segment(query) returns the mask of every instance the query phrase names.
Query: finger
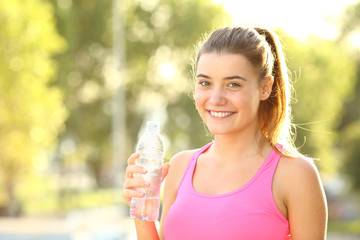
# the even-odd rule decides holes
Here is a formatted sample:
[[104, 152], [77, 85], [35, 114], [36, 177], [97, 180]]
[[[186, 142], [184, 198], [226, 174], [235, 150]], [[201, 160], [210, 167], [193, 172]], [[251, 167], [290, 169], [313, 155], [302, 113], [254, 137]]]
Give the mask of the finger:
[[128, 161], [128, 165], [134, 165], [137, 158], [138, 159], [140, 157], [140, 153], [134, 153], [129, 157]]
[[124, 189], [122, 193], [124, 199], [125, 199], [129, 206], [131, 205], [131, 199], [134, 198], [142, 198], [146, 195], [144, 194], [146, 193], [130, 189]]
[[148, 171], [145, 168], [139, 165], [129, 165], [126, 169], [126, 177], [131, 178], [137, 173], [142, 174], [144, 174]]
[[127, 200], [131, 200], [131, 198], [140, 198], [144, 197], [145, 193], [137, 190], [131, 189], [124, 189], [122, 193], [123, 197]]
[[150, 183], [142, 178], [138, 177], [133, 177], [135, 178], [131, 178], [127, 179], [123, 185], [123, 189], [139, 188], [143, 188], [151, 186], [150, 185]]
[[171, 164], [167, 163], [163, 165], [162, 170], [162, 177], [161, 181], [163, 181], [167, 175], [170, 167], [170, 165]]

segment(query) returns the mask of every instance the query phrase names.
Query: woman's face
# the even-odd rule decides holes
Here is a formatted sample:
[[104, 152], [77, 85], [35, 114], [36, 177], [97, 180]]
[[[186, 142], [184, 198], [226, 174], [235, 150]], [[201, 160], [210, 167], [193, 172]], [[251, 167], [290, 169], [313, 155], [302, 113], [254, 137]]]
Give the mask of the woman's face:
[[197, 110], [211, 133], [217, 135], [246, 133], [244, 132], [254, 133], [258, 128], [258, 110], [260, 102], [264, 97], [258, 80], [259, 76], [254, 70], [252, 65], [242, 54], [219, 53], [206, 53], [200, 56], [197, 67], [196, 76], [195, 99]]

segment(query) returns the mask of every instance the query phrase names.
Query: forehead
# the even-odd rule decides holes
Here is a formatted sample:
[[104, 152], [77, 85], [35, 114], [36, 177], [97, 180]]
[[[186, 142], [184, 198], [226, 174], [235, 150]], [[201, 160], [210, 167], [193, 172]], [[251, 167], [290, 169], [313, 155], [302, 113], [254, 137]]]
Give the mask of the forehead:
[[258, 76], [253, 66], [244, 55], [240, 54], [226, 53], [220, 53], [213, 52], [209, 53], [205, 53], [201, 55], [198, 61], [197, 66], [196, 73], [201, 73], [209, 75], [228, 75], [241, 74], [249, 78], [253, 78]]

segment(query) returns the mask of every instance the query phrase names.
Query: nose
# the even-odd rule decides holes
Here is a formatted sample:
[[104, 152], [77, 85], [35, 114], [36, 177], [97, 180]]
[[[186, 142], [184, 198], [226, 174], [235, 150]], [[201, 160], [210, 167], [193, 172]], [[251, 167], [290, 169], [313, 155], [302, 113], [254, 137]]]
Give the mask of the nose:
[[223, 105], [226, 104], [226, 99], [225, 94], [223, 89], [219, 87], [220, 88], [214, 88], [212, 92], [211, 93], [209, 100], [209, 103], [215, 106]]

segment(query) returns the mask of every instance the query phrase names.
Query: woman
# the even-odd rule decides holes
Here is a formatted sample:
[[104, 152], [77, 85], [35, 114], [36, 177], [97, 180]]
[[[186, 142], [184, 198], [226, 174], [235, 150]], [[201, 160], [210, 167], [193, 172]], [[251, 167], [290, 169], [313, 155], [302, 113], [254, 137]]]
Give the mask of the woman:
[[[317, 170], [311, 160], [304, 157], [293, 147], [290, 134], [289, 81], [281, 46], [275, 34], [265, 29], [236, 27], [232, 28], [226, 27], [214, 31], [200, 48], [195, 63], [196, 84], [194, 96], [197, 110], [209, 130], [214, 136], [214, 140], [199, 150], [184, 151], [171, 158], [170, 165], [163, 166], [163, 175], [167, 176], [164, 190], [163, 209], [158, 233], [154, 223], [135, 220], [138, 239], [180, 239], [184, 240], [197, 239], [228, 239], [315, 240], [326, 239], [327, 212], [325, 196]], [[129, 204], [132, 197], [142, 197], [142, 193], [134, 188], [147, 186], [144, 181], [133, 177], [133, 173], [141, 173], [144, 169], [133, 164], [139, 155], [134, 153], [129, 159], [123, 193]]]

